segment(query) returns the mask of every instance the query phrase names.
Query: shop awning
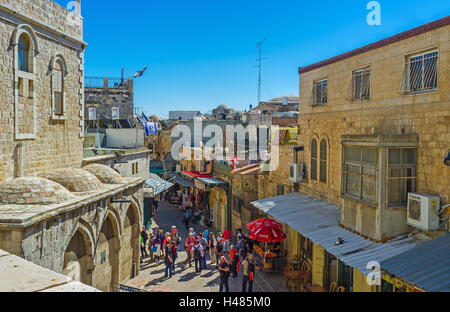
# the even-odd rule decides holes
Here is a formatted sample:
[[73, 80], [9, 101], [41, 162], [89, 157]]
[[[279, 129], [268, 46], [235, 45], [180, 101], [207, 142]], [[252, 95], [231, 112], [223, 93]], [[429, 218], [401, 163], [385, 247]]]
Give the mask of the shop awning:
[[175, 178], [175, 182], [181, 185], [183, 188], [194, 187], [194, 183], [180, 176], [176, 176]]
[[[371, 261], [381, 261], [417, 246], [417, 239], [405, 236], [401, 236], [387, 243], [377, 243], [343, 228], [339, 226], [340, 220], [340, 212], [338, 207], [329, 203], [320, 200], [300, 193], [291, 193], [289, 194], [252, 202], [255, 207], [270, 215], [277, 220], [287, 224], [296, 231], [313, 242], [319, 245], [346, 264], [356, 268], [366, 275], [368, 274], [367, 264]], [[344, 240], [344, 244], [335, 245], [339, 237]]]
[[198, 178], [195, 180], [197, 180], [205, 184], [205, 185], [212, 186], [217, 186], [224, 185], [228, 184], [228, 183], [222, 180], [214, 178]]
[[424, 290], [432, 292], [450, 292], [450, 234], [446, 234], [440, 238], [426, 242], [416, 247], [381, 262], [381, 268], [386, 271], [399, 277], [405, 281], [409, 282]]
[[145, 183], [144, 184], [144, 189], [148, 189], [149, 196], [152, 197], [157, 195], [173, 186], [174, 184], [160, 178], [156, 175], [154, 174], [150, 174], [151, 178], [147, 179]]
[[207, 173], [203, 173], [196, 171], [182, 171], [182, 173], [188, 176], [196, 178], [213, 178], [213, 176]]

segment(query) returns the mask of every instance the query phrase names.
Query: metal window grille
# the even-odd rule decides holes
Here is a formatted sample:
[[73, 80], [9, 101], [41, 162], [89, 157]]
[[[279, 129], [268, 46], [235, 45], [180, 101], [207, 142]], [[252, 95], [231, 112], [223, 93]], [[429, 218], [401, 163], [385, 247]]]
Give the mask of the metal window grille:
[[353, 71], [352, 78], [351, 86], [352, 88], [351, 92], [352, 96], [352, 100], [366, 100], [370, 99], [370, 69], [362, 69], [354, 72]]
[[327, 79], [319, 81], [315, 82], [314, 81], [313, 94], [313, 101], [312, 105], [314, 106], [321, 105], [327, 105], [327, 87], [328, 81]]
[[401, 91], [405, 93], [414, 93], [427, 92], [437, 90], [438, 84], [438, 50], [408, 57], [405, 65], [401, 87]]

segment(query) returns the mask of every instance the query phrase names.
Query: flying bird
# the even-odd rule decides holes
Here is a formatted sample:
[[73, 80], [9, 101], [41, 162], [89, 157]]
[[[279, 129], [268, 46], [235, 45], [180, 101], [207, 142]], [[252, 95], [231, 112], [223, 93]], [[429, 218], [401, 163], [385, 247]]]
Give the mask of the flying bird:
[[145, 66], [143, 69], [135, 73], [133, 77], [135, 78], [137, 77], [141, 77], [144, 73], [145, 71], [148, 67], [149, 66]]

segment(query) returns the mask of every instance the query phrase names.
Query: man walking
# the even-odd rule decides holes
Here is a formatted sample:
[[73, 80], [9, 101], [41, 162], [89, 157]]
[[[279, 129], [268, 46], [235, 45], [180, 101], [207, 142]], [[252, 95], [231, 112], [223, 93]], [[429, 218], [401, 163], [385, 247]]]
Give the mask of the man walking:
[[228, 262], [227, 262], [225, 257], [221, 255], [219, 268], [220, 276], [220, 281], [219, 292], [222, 292], [224, 286], [226, 292], [229, 292], [228, 277], [229, 279], [229, 267]]
[[242, 261], [243, 271], [243, 273], [242, 292], [246, 292], [247, 290], [247, 282], [248, 284], [248, 292], [252, 292], [253, 281], [254, 279], [254, 275], [256, 267], [256, 263], [254, 259], [252, 254], [248, 254], [248, 256]]
[[195, 241], [196, 241], [193, 235], [193, 233], [189, 233], [189, 235], [185, 242], [185, 249], [187, 256], [186, 260], [182, 263], [185, 265], [189, 263], [189, 267], [192, 267], [192, 256], [193, 246], [195, 245]]
[[202, 270], [202, 260], [204, 256], [204, 251], [202, 245], [197, 241], [193, 248], [194, 252], [193, 251], [195, 263], [195, 269], [197, 274], [200, 275]]
[[203, 269], [207, 269], [206, 262], [207, 258], [208, 244], [207, 239], [202, 235], [204, 234], [200, 234], [199, 237], [199, 241], [201, 246], [203, 250], [203, 256], [201, 260], [201, 262]]
[[147, 234], [145, 225], [144, 225], [141, 232], [141, 255], [142, 259], [144, 259], [148, 257], [148, 255], [146, 249], [148, 237], [148, 234]]
[[171, 247], [171, 243], [170, 239], [168, 239], [165, 246], [164, 251], [165, 259], [164, 257], [165, 269], [165, 278], [169, 277], [170, 278], [172, 277], [173, 271], [172, 272], [173, 264], [173, 259], [172, 254], [170, 248]]

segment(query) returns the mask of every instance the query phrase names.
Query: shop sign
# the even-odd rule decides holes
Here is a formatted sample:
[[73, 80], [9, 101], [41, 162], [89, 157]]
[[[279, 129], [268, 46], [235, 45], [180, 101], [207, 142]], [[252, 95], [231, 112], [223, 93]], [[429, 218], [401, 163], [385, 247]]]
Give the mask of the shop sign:
[[88, 108], [89, 115], [88, 116], [88, 120], [96, 120], [96, 108], [94, 107], [90, 107], [92, 108]]

